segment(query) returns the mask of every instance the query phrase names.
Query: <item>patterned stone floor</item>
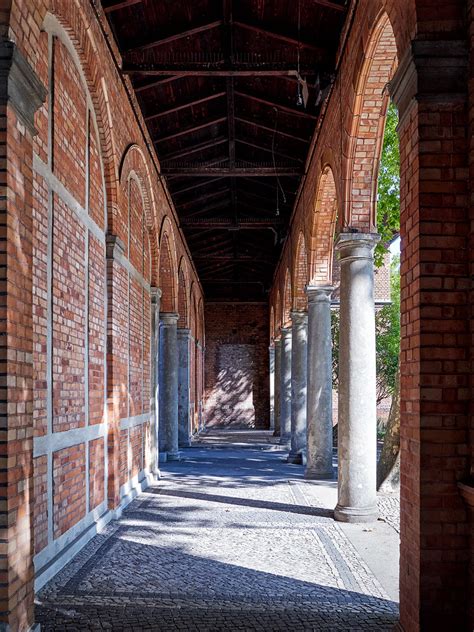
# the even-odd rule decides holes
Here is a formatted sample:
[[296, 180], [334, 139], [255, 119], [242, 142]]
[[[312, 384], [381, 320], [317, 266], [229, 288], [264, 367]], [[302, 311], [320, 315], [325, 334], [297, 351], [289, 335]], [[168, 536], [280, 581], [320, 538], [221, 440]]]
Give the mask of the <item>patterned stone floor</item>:
[[332, 511], [318, 502], [317, 489], [302, 478], [302, 466], [285, 464], [284, 454], [266, 433], [240, 433], [203, 438], [195, 447], [186, 450], [184, 462], [165, 465], [161, 482], [136, 499], [124, 513], [120, 521], [110, 524], [104, 532], [93, 539], [38, 595], [36, 613], [42, 631], [89, 630], [224, 631], [361, 630], [393, 630], [398, 616], [397, 604], [389, 599], [342, 529], [332, 518]]

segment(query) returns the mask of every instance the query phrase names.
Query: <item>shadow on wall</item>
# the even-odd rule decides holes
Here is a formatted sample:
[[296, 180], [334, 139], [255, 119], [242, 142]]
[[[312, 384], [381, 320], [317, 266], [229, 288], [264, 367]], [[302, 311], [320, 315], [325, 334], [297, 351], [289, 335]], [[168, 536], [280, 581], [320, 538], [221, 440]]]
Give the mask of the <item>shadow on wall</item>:
[[217, 377], [214, 388], [207, 402], [207, 426], [214, 426], [240, 428], [251, 428], [255, 427], [254, 391], [256, 383], [254, 349], [254, 345], [238, 344], [224, 344], [219, 347], [217, 361]]

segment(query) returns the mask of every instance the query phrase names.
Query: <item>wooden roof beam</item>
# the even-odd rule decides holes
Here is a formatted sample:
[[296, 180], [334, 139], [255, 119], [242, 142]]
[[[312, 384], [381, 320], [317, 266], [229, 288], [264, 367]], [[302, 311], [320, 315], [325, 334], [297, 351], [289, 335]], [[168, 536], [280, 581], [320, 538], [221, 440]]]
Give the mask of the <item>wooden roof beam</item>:
[[160, 112], [155, 113], [151, 115], [145, 117], [145, 121], [149, 121], [181, 111], [192, 107], [198, 105], [203, 104], [208, 102], [225, 96], [227, 92], [222, 91], [220, 92], [214, 93], [205, 97], [191, 101], [187, 103], [176, 106]]
[[[204, 62], [200, 68], [196, 63], [192, 68], [187, 68], [183, 65], [173, 67], [162, 64], [140, 64], [124, 63], [122, 69], [123, 74], [137, 74], [155, 76], [196, 77], [262, 77], [266, 76], [275, 77], [282, 77], [295, 79], [299, 76], [294, 63], [288, 64], [288, 68], [279, 68], [271, 67], [265, 68], [256, 63], [253, 69], [224, 68], [212, 69]], [[300, 72], [306, 75], [312, 75], [316, 74], [315, 68], [305, 66]]]
[[292, 46], [304, 48], [315, 52], [323, 57], [327, 55], [328, 52], [326, 48], [320, 47], [307, 42], [300, 41], [297, 39], [283, 34], [270, 31], [258, 26], [238, 21], [234, 21], [234, 25], [237, 27], [254, 32], [254, 33], [282, 41]]
[[[192, 191], [198, 188], [207, 186], [224, 179], [224, 176], [214, 178], [210, 179], [206, 182], [200, 182], [186, 187], [182, 189], [175, 190], [171, 190], [172, 196], [179, 195], [187, 192]], [[226, 140], [223, 142], [227, 142], [227, 138]]]
[[127, 50], [124, 54], [127, 55], [136, 52], [143, 51], [176, 42], [178, 40], [193, 36], [219, 27], [222, 25], [222, 20], [218, 20], [208, 23], [182, 31], [176, 33], [160, 39], [154, 40], [145, 44]]
[[203, 129], [217, 125], [227, 121], [227, 117], [225, 116], [209, 121], [197, 126], [193, 126], [168, 135], [164, 137], [158, 138], [153, 140], [154, 144], [160, 143], [199, 131]]
[[279, 110], [288, 114], [298, 116], [309, 119], [315, 120], [318, 118], [317, 116], [304, 111], [293, 108], [253, 95], [243, 92], [235, 91], [235, 96], [238, 96], [242, 98], [248, 99]]
[[306, 144], [310, 142], [310, 138], [306, 139], [283, 131], [266, 126], [259, 122], [246, 119], [240, 117], [236, 117], [236, 121], [248, 125], [254, 126], [260, 129], [267, 131], [273, 135], [274, 133]]
[[205, 177], [214, 176], [243, 177], [247, 176], [258, 177], [300, 177], [303, 173], [303, 168], [278, 166], [275, 167], [271, 166], [260, 167], [256, 166], [242, 167], [235, 167], [191, 166], [179, 167], [162, 167], [161, 174], [166, 176], [175, 177]]
[[119, 0], [110, 5], [104, 7], [104, 12], [107, 14], [117, 10], [129, 7], [138, 4], [142, 2], [142, 0]]

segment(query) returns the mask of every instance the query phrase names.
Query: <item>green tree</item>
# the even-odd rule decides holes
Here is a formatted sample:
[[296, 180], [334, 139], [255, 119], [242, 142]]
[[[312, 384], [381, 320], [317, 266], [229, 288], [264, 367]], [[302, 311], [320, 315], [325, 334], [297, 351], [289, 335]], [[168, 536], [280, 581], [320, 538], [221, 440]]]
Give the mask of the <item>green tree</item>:
[[379, 167], [377, 201], [377, 229], [381, 239], [375, 250], [375, 265], [379, 268], [383, 263], [384, 257], [388, 246], [399, 232], [400, 226], [400, 161], [399, 142], [397, 130], [398, 120], [398, 113], [396, 108], [391, 102], [387, 110], [383, 145]]

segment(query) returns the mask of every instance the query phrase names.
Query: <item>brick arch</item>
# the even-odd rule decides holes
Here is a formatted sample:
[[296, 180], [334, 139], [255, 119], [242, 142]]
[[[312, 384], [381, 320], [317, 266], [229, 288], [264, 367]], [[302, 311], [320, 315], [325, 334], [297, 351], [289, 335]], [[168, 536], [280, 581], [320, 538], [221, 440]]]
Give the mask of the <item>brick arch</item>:
[[380, 157], [382, 148], [386, 113], [389, 101], [387, 86], [397, 66], [397, 47], [394, 33], [387, 13], [383, 12], [375, 22], [370, 36], [358, 79], [354, 102], [352, 106], [352, 125], [349, 134], [348, 160], [345, 178], [345, 201], [342, 220], [343, 229], [349, 227], [354, 228], [361, 232], [375, 232], [377, 224], [376, 216], [377, 183]]
[[304, 311], [307, 309], [307, 297], [305, 291], [306, 286], [308, 283], [308, 259], [304, 233], [301, 231], [298, 237], [297, 246], [293, 264], [293, 297], [292, 306], [295, 310]]
[[310, 272], [311, 284], [316, 285], [330, 284], [332, 277], [333, 255], [333, 245], [338, 213], [337, 193], [333, 170], [328, 164], [322, 171], [319, 181], [312, 221], [311, 237]]
[[189, 286], [188, 277], [188, 271], [185, 257], [183, 256], [180, 261], [178, 276], [178, 311], [179, 315], [178, 328], [185, 328], [189, 327], [188, 284]]
[[137, 144], [132, 144], [128, 146], [123, 155], [119, 169], [119, 180], [123, 191], [127, 190], [131, 179], [135, 179], [139, 186], [144, 210], [145, 227], [147, 232], [150, 246], [151, 268], [151, 284], [156, 286], [158, 282], [158, 252], [156, 234], [156, 215], [157, 211], [154, 193], [146, 160], [142, 150]]
[[285, 274], [284, 286], [282, 308], [282, 328], [291, 326], [291, 315], [290, 315], [292, 307], [292, 297], [291, 274], [289, 268], [287, 268]]
[[160, 234], [159, 259], [159, 283], [162, 291], [161, 304], [160, 308], [162, 312], [177, 312], [178, 305], [177, 288], [176, 248], [171, 223], [167, 217], [163, 221], [162, 228]]
[[[48, 9], [42, 6], [40, 10], [44, 11], [43, 24], [43, 29], [54, 33], [66, 44], [68, 49], [79, 62], [79, 69], [86, 84], [92, 103], [94, 116], [100, 144], [100, 154], [103, 170], [106, 193], [107, 223], [112, 229], [114, 218], [117, 214], [119, 182], [118, 171], [118, 159], [112, 127], [112, 120], [108, 103], [107, 87], [103, 79], [97, 71], [97, 48], [89, 25], [83, 10], [76, 3], [69, 0], [51, 0]], [[15, 2], [12, 6], [12, 14], [23, 10], [18, 5], [23, 3]]]

